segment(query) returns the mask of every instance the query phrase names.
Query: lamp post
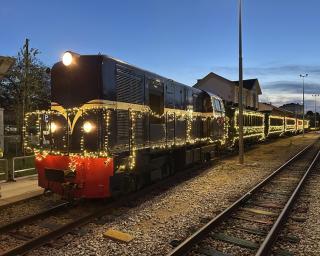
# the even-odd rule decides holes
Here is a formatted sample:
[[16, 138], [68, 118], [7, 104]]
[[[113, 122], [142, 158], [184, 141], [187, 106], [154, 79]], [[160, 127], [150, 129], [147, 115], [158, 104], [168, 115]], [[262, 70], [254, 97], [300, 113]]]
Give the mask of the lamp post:
[[319, 94], [312, 94], [314, 95], [311, 95], [315, 97], [314, 102], [315, 111], [314, 114], [314, 120], [315, 122], [314, 127], [316, 130], [316, 97], [319, 96], [320, 96]]
[[239, 100], [238, 98], [239, 106], [239, 116], [238, 114], [239, 122], [239, 164], [243, 164], [244, 162], [244, 153], [243, 132], [243, 83], [243, 77], [242, 56], [242, 0], [239, 0]]
[[307, 74], [303, 74], [305, 75], [300, 74], [301, 79], [302, 77], [303, 83], [303, 138], [304, 136], [304, 120], [305, 116], [304, 115], [305, 109], [304, 94], [304, 82], [305, 78], [309, 75]]

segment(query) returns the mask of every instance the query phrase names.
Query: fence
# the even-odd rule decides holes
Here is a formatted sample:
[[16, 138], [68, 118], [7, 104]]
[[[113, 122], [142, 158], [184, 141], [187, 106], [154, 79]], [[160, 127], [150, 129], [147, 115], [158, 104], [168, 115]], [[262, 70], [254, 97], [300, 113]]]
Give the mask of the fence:
[[[12, 175], [11, 177], [14, 181], [15, 177], [17, 177], [26, 176], [35, 174], [36, 172], [34, 164], [34, 160], [35, 156], [33, 155], [29, 156], [12, 157]], [[23, 175], [23, 173], [25, 174], [27, 175]]]
[[9, 170], [8, 164], [8, 160], [6, 159], [0, 159], [0, 181], [3, 180], [8, 180], [8, 168]]
[[32, 175], [36, 174], [36, 170], [34, 164], [34, 155], [30, 156], [26, 156], [14, 157], [11, 159], [0, 159], [0, 181], [13, 181], [18, 177], [23, 177]]

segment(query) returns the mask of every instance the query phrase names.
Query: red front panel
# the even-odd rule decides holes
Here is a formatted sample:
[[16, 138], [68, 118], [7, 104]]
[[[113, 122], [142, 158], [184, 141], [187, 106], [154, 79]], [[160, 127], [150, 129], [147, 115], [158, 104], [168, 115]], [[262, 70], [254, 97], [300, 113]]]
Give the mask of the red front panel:
[[[113, 162], [112, 158], [102, 158], [84, 157], [47, 155], [46, 157], [36, 156], [36, 166], [39, 176], [39, 186], [52, 190], [55, 193], [63, 195], [70, 192], [76, 198], [102, 198], [111, 196], [110, 185], [110, 178], [113, 174]], [[45, 169], [64, 170], [75, 170], [75, 177], [71, 179], [66, 178], [64, 182], [49, 181], [45, 175]], [[70, 189], [70, 184], [74, 185], [71, 191]]]

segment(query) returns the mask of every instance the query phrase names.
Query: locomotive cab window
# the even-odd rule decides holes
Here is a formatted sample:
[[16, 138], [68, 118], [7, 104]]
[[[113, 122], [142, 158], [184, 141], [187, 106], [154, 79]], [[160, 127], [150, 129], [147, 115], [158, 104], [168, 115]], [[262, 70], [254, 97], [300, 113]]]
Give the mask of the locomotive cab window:
[[223, 111], [220, 100], [213, 98], [212, 101], [213, 99], [214, 107], [215, 111], [219, 112], [223, 112]]

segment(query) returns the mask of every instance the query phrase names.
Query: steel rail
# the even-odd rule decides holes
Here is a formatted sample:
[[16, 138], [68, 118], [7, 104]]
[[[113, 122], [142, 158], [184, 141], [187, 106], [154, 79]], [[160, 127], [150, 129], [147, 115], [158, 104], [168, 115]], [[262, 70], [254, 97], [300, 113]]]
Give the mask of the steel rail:
[[318, 152], [310, 165], [298, 184], [293, 193], [278, 217], [276, 221], [269, 232], [267, 236], [261, 245], [256, 254], [256, 256], [264, 256], [269, 255], [272, 249], [272, 246], [277, 239], [278, 236], [283, 226], [283, 225], [287, 219], [294, 204], [306, 180], [310, 173], [313, 169], [320, 155], [320, 151], [318, 151]]
[[179, 256], [184, 255], [193, 248], [193, 246], [205, 238], [212, 230], [215, 227], [225, 220], [228, 217], [240, 206], [250, 198], [252, 194], [259, 190], [262, 187], [271, 179], [275, 176], [290, 164], [299, 158], [304, 153], [313, 146], [317, 142], [314, 142], [303, 149], [296, 154], [283, 164], [267, 177], [247, 192], [235, 202], [218, 215], [189, 237], [167, 254], [167, 256]]
[[44, 210], [36, 214], [24, 217], [17, 220], [9, 223], [2, 226], [0, 226], [0, 234], [1, 234], [10, 230], [18, 228], [20, 226], [25, 225], [33, 221], [43, 218], [47, 216], [58, 212], [62, 210], [71, 205], [69, 202], [66, 202], [62, 203]]
[[0, 255], [3, 256], [14, 256], [24, 254], [47, 243], [52, 240], [56, 239], [76, 228], [89, 222], [94, 218], [98, 217], [103, 214], [102, 213], [102, 212], [97, 213], [96, 211], [95, 213], [84, 216], [86, 217], [81, 217], [76, 220], [66, 224], [52, 231], [33, 239], [21, 245], [7, 251], [1, 254]]

